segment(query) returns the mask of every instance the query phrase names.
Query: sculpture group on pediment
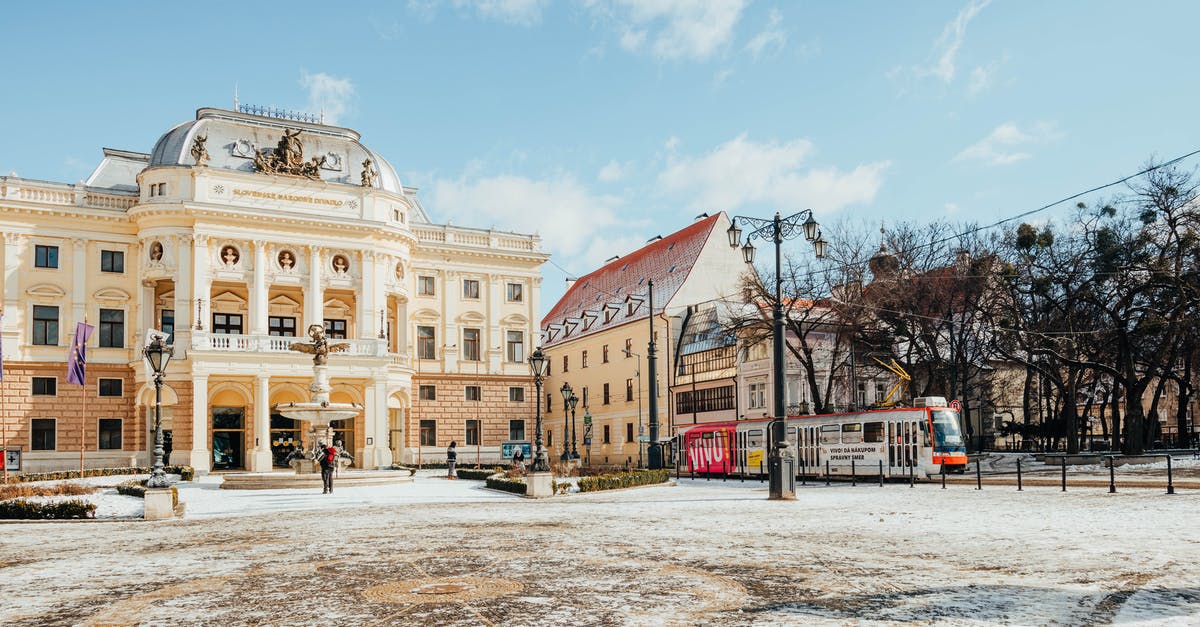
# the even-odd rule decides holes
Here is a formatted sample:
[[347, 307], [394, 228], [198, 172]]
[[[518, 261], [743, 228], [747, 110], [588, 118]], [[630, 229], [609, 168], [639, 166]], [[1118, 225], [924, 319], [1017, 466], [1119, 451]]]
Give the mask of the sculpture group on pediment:
[[326, 163], [327, 156], [313, 157], [306, 162], [303, 157], [303, 148], [299, 136], [302, 131], [286, 129], [273, 152], [262, 150], [256, 151], [253, 159], [256, 171], [260, 173], [300, 176], [314, 180], [320, 179], [319, 169]]

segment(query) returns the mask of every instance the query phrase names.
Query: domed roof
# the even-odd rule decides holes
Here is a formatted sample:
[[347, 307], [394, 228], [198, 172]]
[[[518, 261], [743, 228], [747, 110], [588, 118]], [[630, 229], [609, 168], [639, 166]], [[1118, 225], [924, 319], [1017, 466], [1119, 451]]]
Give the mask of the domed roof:
[[318, 169], [321, 180], [359, 186], [366, 158], [376, 172], [374, 187], [403, 196], [404, 189], [393, 167], [382, 157], [362, 144], [358, 133], [346, 128], [209, 108], [197, 110], [196, 119], [177, 125], [159, 138], [150, 156], [149, 166], [195, 166], [195, 160], [191, 153], [194, 140], [202, 137], [209, 157], [207, 167], [256, 172], [255, 157], [259, 150], [271, 154], [285, 131], [298, 131], [303, 160], [307, 161], [314, 157], [325, 157], [324, 163]]

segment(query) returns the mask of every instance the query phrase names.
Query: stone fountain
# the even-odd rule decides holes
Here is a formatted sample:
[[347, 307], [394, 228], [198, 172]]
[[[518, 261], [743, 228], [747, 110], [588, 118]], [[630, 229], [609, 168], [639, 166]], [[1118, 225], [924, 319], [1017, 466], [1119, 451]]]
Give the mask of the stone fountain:
[[[310, 325], [307, 331], [312, 343], [291, 343], [289, 349], [313, 355], [313, 379], [309, 389], [312, 394], [310, 402], [292, 402], [273, 406], [273, 410], [283, 416], [309, 423], [307, 437], [289, 459], [295, 473], [290, 475], [277, 473], [247, 473], [226, 475], [221, 487], [225, 489], [260, 489], [321, 487], [320, 468], [317, 456], [322, 444], [333, 444], [331, 421], [356, 418], [364, 409], [358, 404], [329, 402], [331, 389], [327, 367], [328, 353], [345, 352], [350, 346], [346, 343], [329, 344], [322, 325]], [[394, 472], [344, 471], [352, 458], [340, 450], [338, 478], [334, 481], [339, 485], [371, 485], [411, 481], [411, 476], [401, 476]]]

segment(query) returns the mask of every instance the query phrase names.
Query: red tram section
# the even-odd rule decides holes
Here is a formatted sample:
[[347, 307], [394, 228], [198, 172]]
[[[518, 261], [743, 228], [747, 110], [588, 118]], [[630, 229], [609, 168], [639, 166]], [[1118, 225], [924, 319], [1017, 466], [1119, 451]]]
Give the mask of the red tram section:
[[[939, 396], [914, 399], [914, 408], [886, 408], [846, 413], [788, 417], [786, 421], [788, 444], [797, 460], [797, 473], [813, 476], [881, 473], [887, 476], [926, 476], [947, 472], [961, 472], [967, 465], [965, 443], [962, 437], [959, 412]], [[687, 472], [708, 475], [759, 475], [765, 473], [770, 441], [769, 419], [681, 426], [677, 430]]]

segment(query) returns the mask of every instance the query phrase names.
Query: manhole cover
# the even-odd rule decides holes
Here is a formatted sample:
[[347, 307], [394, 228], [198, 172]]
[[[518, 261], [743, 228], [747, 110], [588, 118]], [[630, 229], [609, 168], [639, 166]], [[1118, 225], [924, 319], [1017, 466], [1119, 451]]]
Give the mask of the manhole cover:
[[416, 594], [440, 595], [464, 592], [474, 589], [474, 586], [468, 583], [460, 582], [448, 582], [444, 583], [438, 583], [424, 584], [409, 591]]
[[510, 595], [521, 591], [524, 587], [519, 582], [500, 578], [465, 576], [461, 577], [429, 578], [404, 580], [371, 587], [362, 591], [362, 595], [370, 600], [392, 603], [406, 603], [411, 604], [461, 602], [485, 598]]

